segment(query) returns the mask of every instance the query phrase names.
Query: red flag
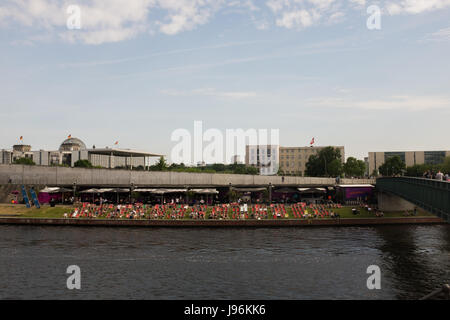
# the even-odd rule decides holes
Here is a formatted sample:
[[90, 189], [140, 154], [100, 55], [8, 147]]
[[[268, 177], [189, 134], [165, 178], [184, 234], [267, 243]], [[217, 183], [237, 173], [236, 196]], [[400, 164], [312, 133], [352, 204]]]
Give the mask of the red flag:
[[315, 142], [315, 138], [313, 137], [310, 143], [310, 145], [313, 145]]
[[71, 139], [72, 135], [71, 137], [71, 134], [69, 134], [68, 139]]
[[23, 136], [20, 136], [20, 140], [22, 141], [23, 140]]
[[117, 141], [113, 144], [118, 145], [119, 142]]

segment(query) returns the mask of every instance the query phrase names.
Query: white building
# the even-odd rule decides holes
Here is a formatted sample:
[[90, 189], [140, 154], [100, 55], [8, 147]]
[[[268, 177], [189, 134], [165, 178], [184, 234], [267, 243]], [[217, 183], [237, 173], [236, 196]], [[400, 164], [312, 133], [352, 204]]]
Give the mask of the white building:
[[40, 151], [32, 151], [30, 145], [14, 145], [12, 151], [2, 150], [0, 156], [0, 164], [10, 164], [21, 158], [30, 158], [37, 165], [49, 166], [56, 165], [63, 165], [73, 167], [78, 160], [88, 160], [94, 167], [113, 168], [121, 167], [130, 168], [141, 166], [145, 168], [150, 165], [150, 157], [160, 157], [161, 155], [149, 153], [137, 150], [113, 148], [97, 148], [87, 149], [83, 141], [77, 138], [71, 137], [62, 142], [58, 150], [54, 151], [38, 150]]
[[260, 171], [260, 175], [277, 175], [279, 168], [279, 145], [246, 145], [246, 156], [245, 163], [252, 166], [257, 167]]

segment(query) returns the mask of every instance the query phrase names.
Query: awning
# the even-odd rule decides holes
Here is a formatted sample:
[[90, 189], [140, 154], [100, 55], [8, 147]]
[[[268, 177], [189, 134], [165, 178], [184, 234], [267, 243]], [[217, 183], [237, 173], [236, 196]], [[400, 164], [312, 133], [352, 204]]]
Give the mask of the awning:
[[45, 193], [58, 193], [67, 192], [71, 192], [74, 190], [64, 188], [56, 187], [47, 187], [43, 189], [38, 192]]
[[188, 190], [186, 189], [149, 189], [141, 188], [139, 189], [135, 189], [134, 192], [150, 193], [155, 194], [161, 194], [178, 193], [184, 193]]
[[98, 189], [98, 193], [127, 193], [131, 190], [128, 189], [122, 188], [106, 188], [104, 189]]
[[199, 194], [218, 194], [219, 192], [215, 189], [190, 189], [189, 192], [193, 192]]
[[91, 189], [90, 189], [79, 192], [82, 193], [89, 193], [93, 194], [100, 193], [99, 189], [93, 189], [95, 188]]
[[149, 193], [151, 193], [158, 190], [159, 189], [152, 189], [138, 188], [140, 189], [135, 189], [134, 192]]
[[326, 189], [324, 188], [298, 188], [298, 190], [302, 193], [325, 193], [326, 191]]

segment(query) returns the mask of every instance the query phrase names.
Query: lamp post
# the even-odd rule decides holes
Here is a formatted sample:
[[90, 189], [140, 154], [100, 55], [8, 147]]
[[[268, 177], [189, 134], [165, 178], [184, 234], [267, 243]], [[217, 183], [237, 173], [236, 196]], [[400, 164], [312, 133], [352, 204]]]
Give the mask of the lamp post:
[[73, 202], [72, 205], [75, 201], [75, 197], [76, 189], [76, 182], [73, 182]]
[[134, 183], [132, 182], [130, 186], [129, 202], [131, 205], [131, 201], [132, 193], [134, 189]]
[[272, 202], [272, 184], [273, 183], [269, 182], [269, 206]]

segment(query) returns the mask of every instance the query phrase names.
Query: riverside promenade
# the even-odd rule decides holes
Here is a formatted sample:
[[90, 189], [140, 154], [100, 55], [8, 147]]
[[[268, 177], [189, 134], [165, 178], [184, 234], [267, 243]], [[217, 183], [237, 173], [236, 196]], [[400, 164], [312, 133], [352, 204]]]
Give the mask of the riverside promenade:
[[223, 228], [232, 227], [236, 228], [243, 227], [249, 227], [256, 228], [261, 227], [265, 228], [270, 227], [314, 227], [335, 226], [339, 227], [358, 226], [392, 225], [423, 224], [445, 224], [442, 219], [435, 217], [414, 217], [376, 218], [353, 218], [331, 219], [282, 219], [258, 220], [254, 219], [244, 220], [192, 220], [188, 219], [182, 220], [169, 220], [147, 219], [143, 220], [123, 219], [84, 219], [62, 218], [33, 218], [11, 217], [0, 217], [0, 225], [38, 225], [61, 226], [81, 226], [104, 227], [187, 227], [191, 228], [204, 227]]

